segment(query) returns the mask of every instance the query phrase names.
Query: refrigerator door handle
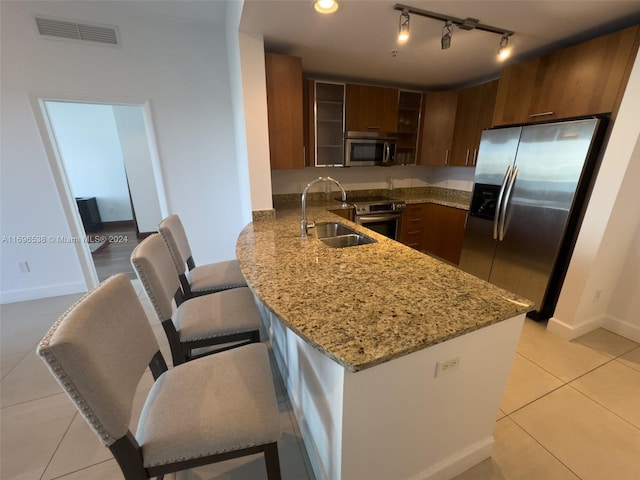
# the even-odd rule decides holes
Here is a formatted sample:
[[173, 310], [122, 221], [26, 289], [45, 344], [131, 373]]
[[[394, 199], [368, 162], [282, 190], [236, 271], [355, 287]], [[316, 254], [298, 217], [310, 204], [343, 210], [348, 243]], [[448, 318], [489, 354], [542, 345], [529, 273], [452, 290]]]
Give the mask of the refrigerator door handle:
[[503, 180], [496, 204], [493, 222], [493, 239], [496, 240], [498, 239], [498, 227], [503, 196], [504, 196], [505, 189], [510, 177], [511, 173], [512, 166], [509, 165], [504, 176]]
[[514, 167], [510, 182], [506, 192], [504, 201], [502, 205], [502, 210], [500, 222], [499, 241], [504, 241], [505, 231], [506, 215], [508, 206], [510, 202], [512, 190], [515, 183], [519, 169], [518, 165]]

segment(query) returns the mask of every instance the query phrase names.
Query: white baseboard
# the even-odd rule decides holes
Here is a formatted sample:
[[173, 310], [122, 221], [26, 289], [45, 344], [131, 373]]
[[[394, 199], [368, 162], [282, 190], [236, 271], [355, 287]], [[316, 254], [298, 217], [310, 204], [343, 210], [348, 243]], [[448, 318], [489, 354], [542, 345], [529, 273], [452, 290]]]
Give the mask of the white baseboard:
[[66, 295], [87, 292], [87, 285], [83, 282], [73, 282], [64, 284], [52, 285], [35, 288], [23, 289], [0, 292], [0, 304], [12, 303]]
[[630, 323], [620, 319], [611, 316], [607, 316], [604, 320], [602, 327], [608, 330], [621, 336], [636, 342], [640, 343], [640, 325], [634, 325]]
[[554, 317], [553, 317], [548, 320], [547, 329], [548, 331], [557, 335], [566, 340], [571, 340], [581, 336], [603, 326], [605, 318], [604, 316], [599, 316], [577, 325], [570, 325]]
[[620, 319], [610, 316], [603, 315], [577, 325], [570, 325], [554, 317], [548, 320], [547, 330], [557, 335], [566, 340], [572, 340], [599, 328], [603, 328], [633, 341], [640, 343], [640, 325], [635, 325]]

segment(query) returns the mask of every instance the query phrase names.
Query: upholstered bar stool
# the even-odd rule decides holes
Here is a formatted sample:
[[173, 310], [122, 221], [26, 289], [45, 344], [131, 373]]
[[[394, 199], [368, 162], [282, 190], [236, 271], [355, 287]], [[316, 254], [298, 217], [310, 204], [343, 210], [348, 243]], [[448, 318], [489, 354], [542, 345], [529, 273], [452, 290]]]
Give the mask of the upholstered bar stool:
[[164, 219], [159, 225], [159, 231], [167, 245], [179, 276], [183, 291], [186, 298], [204, 295], [215, 292], [228, 289], [247, 286], [246, 281], [239, 267], [237, 260], [232, 260], [213, 263], [196, 266], [184, 228], [180, 219], [177, 215], [173, 214]]
[[[131, 261], [138, 277], [141, 281], [167, 336], [173, 359], [173, 365], [177, 365], [200, 356], [218, 352], [247, 343], [260, 342], [260, 316], [252, 293], [248, 287], [239, 287], [185, 300], [177, 274], [167, 246], [159, 234], [153, 234], [141, 242], [132, 252]], [[196, 354], [193, 350], [218, 345], [217, 349]]]
[[[127, 480], [145, 479], [255, 453], [264, 453], [268, 480], [280, 480], [280, 471], [277, 444], [281, 431], [278, 407], [266, 347], [262, 344], [253, 344], [196, 360], [168, 370], [144, 311], [127, 275], [119, 274], [108, 279], [70, 308], [52, 327], [38, 346], [37, 352], [102, 443], [110, 449]], [[146, 398], [135, 435], [129, 429], [136, 388], [148, 365], [155, 380]]]

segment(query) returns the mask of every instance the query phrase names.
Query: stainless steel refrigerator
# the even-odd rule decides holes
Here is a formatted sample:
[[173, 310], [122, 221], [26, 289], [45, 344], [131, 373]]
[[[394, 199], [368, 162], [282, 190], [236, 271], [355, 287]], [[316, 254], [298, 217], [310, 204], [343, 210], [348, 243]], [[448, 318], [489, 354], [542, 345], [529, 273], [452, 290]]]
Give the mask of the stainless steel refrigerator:
[[535, 302], [536, 308], [528, 315], [538, 320], [552, 317], [573, 249], [597, 168], [599, 151], [606, 126], [604, 117], [587, 119], [485, 130], [482, 134], [469, 213], [459, 268]]

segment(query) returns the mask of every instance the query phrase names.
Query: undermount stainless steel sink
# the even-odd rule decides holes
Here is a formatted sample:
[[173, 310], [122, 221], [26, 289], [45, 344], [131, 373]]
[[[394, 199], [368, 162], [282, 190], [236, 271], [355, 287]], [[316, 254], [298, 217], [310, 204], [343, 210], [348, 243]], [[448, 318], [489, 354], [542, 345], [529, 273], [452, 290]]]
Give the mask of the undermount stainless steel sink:
[[334, 248], [340, 248], [375, 243], [376, 240], [361, 233], [341, 223], [335, 222], [324, 223], [316, 224], [314, 229], [316, 237], [322, 241], [327, 245]]

